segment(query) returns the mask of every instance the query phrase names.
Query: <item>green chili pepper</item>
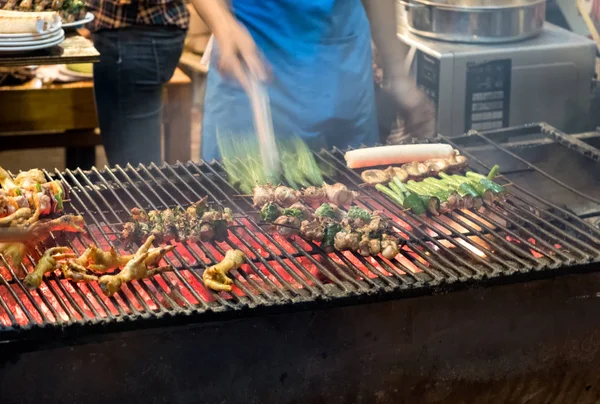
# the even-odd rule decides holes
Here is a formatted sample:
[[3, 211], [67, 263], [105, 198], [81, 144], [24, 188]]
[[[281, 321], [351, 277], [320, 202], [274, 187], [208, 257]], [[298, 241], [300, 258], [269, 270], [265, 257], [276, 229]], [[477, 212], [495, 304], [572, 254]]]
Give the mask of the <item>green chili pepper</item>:
[[487, 189], [495, 193], [501, 193], [505, 192], [505, 191], [504, 187], [486, 178], [480, 180], [480, 184], [481, 184]]
[[64, 208], [63, 204], [62, 191], [59, 192], [59, 193], [55, 195], [56, 201], [57, 203], [56, 208], [56, 212], [62, 211]]
[[499, 175], [499, 171], [500, 169], [499, 165], [494, 165], [490, 171], [487, 176], [487, 179], [492, 180], [497, 176]]
[[418, 195], [413, 193], [409, 193], [405, 198], [403, 203], [403, 207], [411, 210], [414, 214], [418, 215], [422, 215], [426, 212], [426, 208], [421, 199]]

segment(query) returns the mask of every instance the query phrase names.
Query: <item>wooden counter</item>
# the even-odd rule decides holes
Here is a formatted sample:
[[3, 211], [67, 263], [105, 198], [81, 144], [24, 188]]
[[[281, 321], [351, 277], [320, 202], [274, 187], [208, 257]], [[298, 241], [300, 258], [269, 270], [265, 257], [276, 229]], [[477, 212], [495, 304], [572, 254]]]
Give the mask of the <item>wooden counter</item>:
[[[6, 87], [0, 87], [0, 150], [52, 147], [66, 147], [68, 151], [81, 148], [88, 149], [86, 156], [94, 155], [88, 150], [102, 143], [97, 128], [98, 124], [93, 93], [93, 82], [89, 81], [41, 86], [38, 79], [22, 85]], [[178, 68], [173, 77], [165, 86], [164, 101], [164, 154], [166, 162], [186, 161], [191, 158], [190, 146], [191, 138], [191, 80]], [[67, 158], [67, 166], [89, 165], [79, 157]]]

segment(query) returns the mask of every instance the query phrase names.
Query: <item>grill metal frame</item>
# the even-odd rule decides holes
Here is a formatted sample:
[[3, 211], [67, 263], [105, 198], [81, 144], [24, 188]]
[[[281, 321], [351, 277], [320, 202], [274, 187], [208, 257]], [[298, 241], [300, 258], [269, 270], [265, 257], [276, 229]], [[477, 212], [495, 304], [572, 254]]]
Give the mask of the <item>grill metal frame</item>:
[[[29, 256], [30, 265], [7, 269], [4, 275], [0, 272], [0, 313], [10, 325], [0, 325], [0, 341], [28, 339], [47, 345], [50, 335], [59, 335], [63, 344], [67, 338], [98, 333], [217, 320], [297, 309], [320, 308], [426, 295], [476, 286], [510, 283], [576, 273], [592, 272], [600, 270], [600, 231], [567, 210], [544, 200], [516, 184], [512, 185], [508, 203], [486, 205], [488, 214], [458, 211], [439, 218], [425, 219], [402, 212], [384, 196], [374, 193], [358, 202], [363, 206], [384, 212], [404, 242], [402, 259], [392, 261], [336, 252], [326, 256], [315, 244], [299, 240], [288, 241], [271, 235], [248, 213], [253, 210], [249, 197], [240, 196], [226, 181], [220, 163], [200, 164], [179, 162], [175, 165], [124, 167], [45, 173], [50, 178], [58, 178], [68, 184], [71, 201], [67, 210], [84, 216], [93, 242], [102, 247], [115, 246], [115, 234], [133, 206], [154, 209], [189, 205], [207, 194], [216, 205], [232, 207], [236, 223], [230, 230], [230, 238], [222, 243], [202, 244], [177, 243], [178, 247], [165, 260], [177, 270], [122, 286], [122, 291], [110, 298], [104, 297], [97, 284], [75, 284], [52, 275], [45, 278], [41, 290], [27, 291], [21, 280], [36, 262]], [[227, 248], [241, 248], [248, 256], [248, 270], [232, 271], [235, 293], [215, 293], [202, 286], [201, 271], [221, 259]], [[519, 132], [538, 132], [599, 162], [598, 155], [544, 124], [483, 133], [473, 132], [468, 134], [521, 161], [538, 174], [548, 175], [502, 146], [494, 139]], [[341, 181], [358, 190], [361, 182], [359, 174], [346, 168], [341, 150], [316, 153], [317, 160], [334, 170], [335, 177], [326, 177], [327, 182]], [[466, 154], [476, 172], [490, 169], [489, 165], [462, 149], [460, 139], [443, 139]], [[82, 253], [86, 243], [84, 237], [78, 236], [66, 244], [77, 253]], [[549, 176], [558, 185], [581, 196], [581, 192]], [[467, 248], [466, 243], [486, 254], [485, 260]], [[483, 238], [488, 246], [476, 245], [471, 237]], [[458, 223], [465, 230], [460, 232], [450, 225]], [[62, 243], [53, 236], [50, 244]], [[535, 251], [541, 259], [535, 258], [530, 251]], [[506, 235], [519, 242], [507, 241]]]

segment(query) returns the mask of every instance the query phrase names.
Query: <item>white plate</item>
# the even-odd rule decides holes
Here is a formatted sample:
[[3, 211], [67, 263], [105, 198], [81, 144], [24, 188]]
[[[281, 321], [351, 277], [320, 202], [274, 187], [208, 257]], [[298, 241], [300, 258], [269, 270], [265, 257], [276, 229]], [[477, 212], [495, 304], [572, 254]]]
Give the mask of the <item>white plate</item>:
[[44, 44], [36, 44], [20, 46], [10, 47], [0, 47], [0, 53], [5, 54], [18, 53], [25, 52], [42, 49], [49, 48], [59, 44], [63, 42], [64, 38], [64, 30], [60, 37], [58, 37], [55, 41]]
[[41, 45], [53, 42], [60, 38], [61, 36], [64, 37], [64, 30], [61, 30], [55, 33], [50, 36], [39, 39], [23, 39], [19, 41], [15, 40], [7, 41], [4, 39], [0, 39], [0, 48], [20, 46], [35, 45]]
[[14, 34], [8, 33], [0, 34], [0, 40], [21, 39], [38, 39], [50, 35], [54, 34], [61, 29], [61, 24], [60, 19], [57, 24], [49, 30], [45, 31], [41, 33], [24, 33]]
[[67, 76], [78, 78], [92, 79], [94, 74], [90, 74], [79, 72], [74, 71], [69, 69], [67, 65], [60, 65], [58, 69], [59, 73], [60, 73]]
[[94, 16], [91, 12], [87, 12], [83, 19], [81, 20], [71, 22], [67, 23], [63, 23], [62, 27], [65, 28], [72, 28], [81, 26], [90, 22], [94, 20]]

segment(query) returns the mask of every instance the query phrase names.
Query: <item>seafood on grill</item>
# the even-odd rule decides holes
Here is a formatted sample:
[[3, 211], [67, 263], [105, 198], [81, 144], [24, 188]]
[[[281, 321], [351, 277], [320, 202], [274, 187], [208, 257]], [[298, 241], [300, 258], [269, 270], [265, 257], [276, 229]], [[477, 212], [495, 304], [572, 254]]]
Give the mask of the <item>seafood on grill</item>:
[[46, 273], [52, 272], [60, 268], [64, 262], [68, 259], [77, 257], [76, 254], [72, 253], [68, 247], [54, 247], [45, 251], [45, 252], [38, 261], [33, 271], [26, 276], [23, 282], [26, 287], [30, 290], [37, 289], [41, 284], [43, 277]]
[[387, 222], [378, 214], [356, 206], [351, 206], [347, 212], [330, 203], [323, 203], [320, 207], [313, 211], [307, 206], [297, 203], [289, 208], [283, 208], [274, 203], [270, 202], [265, 204], [259, 213], [263, 221], [271, 223], [270, 232], [276, 232], [285, 237], [299, 236], [307, 240], [319, 243], [326, 252], [352, 250], [364, 256], [370, 256], [380, 254], [386, 258], [392, 259], [399, 253], [398, 240], [390, 234], [390, 228]]
[[39, 217], [61, 212], [64, 209], [63, 202], [65, 198], [65, 191], [61, 181], [55, 181], [47, 182], [44, 174], [41, 170], [35, 169], [20, 173], [13, 179], [7, 171], [0, 167], [0, 185], [3, 187], [0, 190], [0, 226], [25, 225], [33, 223], [39, 219]]
[[245, 254], [239, 250], [228, 250], [225, 255], [224, 259], [219, 263], [208, 268], [203, 273], [202, 278], [205, 286], [216, 291], [231, 291], [232, 289], [231, 285], [233, 282], [227, 275], [230, 271], [239, 269], [244, 262], [245, 258]]
[[397, 177], [404, 183], [410, 179], [415, 180], [419, 180], [431, 176], [435, 176], [444, 173], [458, 172], [466, 167], [468, 162], [467, 158], [459, 154], [458, 150], [454, 150], [450, 157], [442, 159], [430, 159], [422, 162], [418, 161], [403, 164], [399, 167], [395, 167], [391, 166], [386, 169], [372, 169], [366, 170], [361, 173], [361, 177], [364, 183], [370, 185], [383, 184], [392, 180], [392, 178]]
[[487, 177], [473, 172], [467, 172], [465, 176], [455, 175], [450, 175], [446, 173], [439, 173], [440, 178], [427, 178], [419, 182], [411, 180], [404, 184], [397, 178], [393, 178], [389, 184], [389, 188], [377, 183], [376, 188], [387, 196], [398, 205], [418, 215], [430, 214], [435, 216], [457, 209], [473, 209], [477, 210], [482, 207], [484, 203], [491, 203], [505, 200], [505, 188], [491, 180], [497, 175], [498, 169], [496, 165]]
[[227, 208], [217, 210], [207, 205], [207, 196], [185, 209], [178, 207], [171, 209], [145, 211], [139, 208], [132, 208], [131, 213], [131, 221], [125, 223], [121, 235], [121, 239], [129, 243], [145, 241], [150, 236], [154, 236], [158, 242], [167, 242], [171, 240], [181, 241], [185, 240], [193, 242], [198, 241], [220, 241], [226, 239], [228, 232], [228, 227], [234, 219], [231, 210]]
[[150, 259], [152, 241], [154, 241], [154, 236], [150, 236], [146, 241], [123, 267], [119, 273], [114, 275], [104, 275], [99, 278], [98, 282], [101, 289], [106, 296], [111, 296], [119, 291], [123, 283], [127, 283], [132, 281], [151, 277], [161, 272], [174, 269], [169, 265], [159, 266], [155, 266], [160, 259]]
[[[30, 241], [26, 243], [0, 243], [0, 254], [14, 266], [20, 265], [25, 255], [28, 254], [37, 256], [35, 247], [36, 243], [42, 242], [49, 237], [50, 233], [55, 233], [59, 232], [66, 233], [85, 233], [85, 223], [82, 216], [72, 215], [68, 214], [55, 219], [39, 221], [34, 223], [27, 228], [30, 234]], [[4, 261], [0, 261], [1, 266]]]
[[325, 202], [329, 202], [341, 206], [350, 206], [358, 196], [357, 192], [349, 190], [346, 185], [340, 183], [331, 184], [324, 184], [320, 187], [310, 186], [303, 190], [297, 191], [291, 188], [284, 186], [280, 186], [274, 187], [270, 185], [258, 186], [254, 187], [253, 200], [254, 207], [263, 206], [267, 203], [271, 202], [283, 207], [289, 207], [301, 201], [310, 206], [318, 206]]

